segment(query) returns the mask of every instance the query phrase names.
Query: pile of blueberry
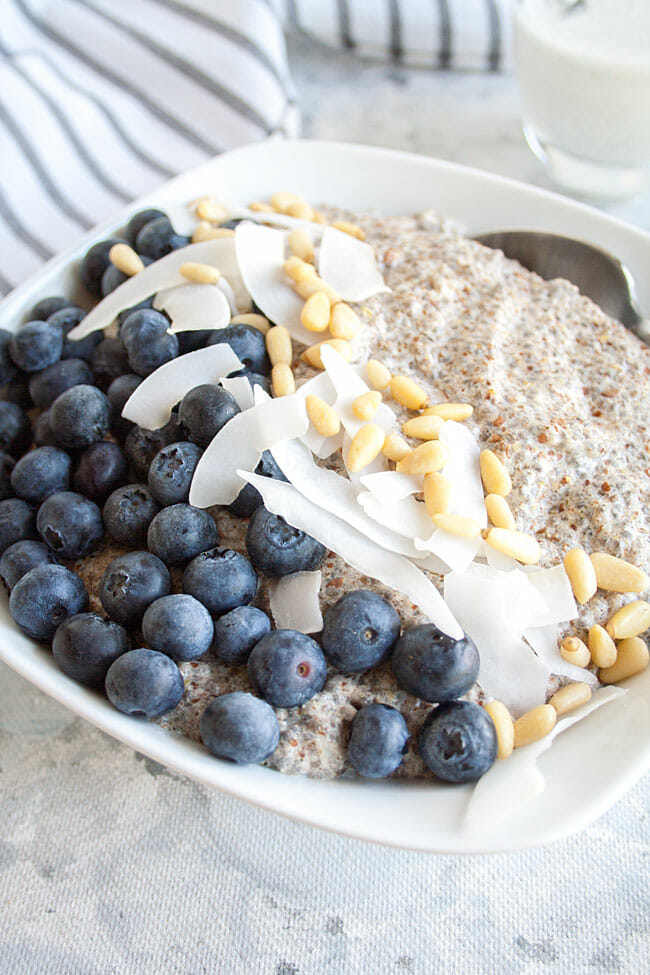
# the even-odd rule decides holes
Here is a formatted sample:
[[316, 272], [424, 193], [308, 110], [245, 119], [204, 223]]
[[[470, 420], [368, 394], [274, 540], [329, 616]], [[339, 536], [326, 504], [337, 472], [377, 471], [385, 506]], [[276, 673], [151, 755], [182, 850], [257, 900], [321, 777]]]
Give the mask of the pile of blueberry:
[[[232, 395], [219, 385], [200, 385], [187, 393], [164, 428], [149, 432], [121, 418], [122, 407], [144, 377], [177, 355], [218, 342], [229, 342], [244, 366], [242, 373], [268, 390], [269, 362], [262, 333], [246, 325], [170, 336], [168, 317], [152, 308], [153, 296], [119, 315], [117, 336], [94, 334], [78, 342], [66, 336], [86, 313], [63, 297], [42, 298], [15, 335], [0, 329], [0, 576], [9, 591], [11, 617], [28, 637], [51, 644], [54, 660], [65, 674], [90, 688], [103, 689], [116, 709], [151, 720], [177, 707], [185, 687], [178, 662], [195, 660], [210, 652], [232, 666], [246, 666], [254, 693], [223, 694], [208, 705], [200, 721], [202, 739], [212, 754], [238, 762], [261, 762], [274, 752], [280, 737], [275, 708], [298, 708], [324, 688], [328, 664], [342, 672], [362, 672], [391, 658], [398, 686], [435, 704], [419, 738], [420, 754], [430, 770], [445, 780], [461, 782], [478, 778], [496, 759], [496, 735], [490, 718], [482, 708], [460, 700], [478, 675], [478, 653], [470, 640], [453, 641], [431, 625], [415, 626], [400, 636], [400, 618], [388, 600], [367, 590], [349, 592], [326, 611], [320, 642], [294, 630], [273, 630], [268, 616], [254, 605], [259, 573], [273, 577], [318, 568], [327, 552], [319, 542], [265, 509], [258, 491], [248, 484], [229, 508], [238, 517], [249, 518], [245, 554], [220, 546], [217, 524], [209, 513], [188, 504], [190, 482], [205, 446], [240, 409]], [[352, 766], [365, 777], [387, 776], [399, 766], [408, 742], [406, 723], [397, 709], [376, 702], [360, 709], [352, 724], [349, 756]], [[148, 263], [187, 243], [160, 210], [145, 210], [131, 218], [123, 238]], [[99, 300], [126, 279], [109, 261], [110, 248], [122, 238], [113, 238], [91, 246], [80, 267], [81, 280], [92, 298]], [[88, 611], [88, 593], [81, 577], [67, 566], [92, 554], [106, 537], [127, 550], [107, 565], [98, 593], [106, 618]], [[264, 477], [284, 477], [268, 452], [257, 467]], [[181, 592], [172, 592], [171, 567], [182, 567]]]

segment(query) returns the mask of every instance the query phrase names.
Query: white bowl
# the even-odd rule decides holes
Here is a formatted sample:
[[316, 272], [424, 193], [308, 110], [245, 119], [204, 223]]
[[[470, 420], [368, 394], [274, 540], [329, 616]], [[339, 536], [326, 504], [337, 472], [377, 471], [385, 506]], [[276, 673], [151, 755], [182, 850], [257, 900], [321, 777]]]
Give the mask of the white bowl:
[[[243, 799], [296, 820], [374, 842], [415, 850], [468, 853], [511, 850], [555, 840], [584, 827], [611, 806], [650, 765], [650, 669], [627, 682], [629, 691], [623, 700], [598, 710], [560, 736], [539, 763], [548, 783], [544, 793], [497, 823], [467, 832], [461, 822], [472, 789], [425, 782], [322, 781], [284, 775], [259, 767], [239, 767], [213, 758], [201, 746], [152, 724], [127, 717], [112, 708], [103, 697], [76, 684], [57, 669], [50, 652], [22, 635], [11, 622], [6, 597], [0, 597], [0, 658], [42, 690], [111, 735], [170, 768]], [[392, 151], [343, 144], [276, 141], [229, 152], [176, 179], [128, 207], [52, 261], [5, 299], [0, 309], [0, 326], [13, 330], [36, 300], [50, 293], [75, 293], [75, 265], [89, 245], [123, 225], [131, 213], [145, 206], [180, 204], [212, 191], [240, 203], [266, 198], [281, 187], [297, 191], [312, 201], [398, 214], [433, 208], [462, 222], [470, 235], [492, 229], [531, 229], [553, 231], [585, 239], [608, 249], [627, 264], [639, 284], [640, 306], [650, 310], [650, 235], [585, 206], [514, 181], [440, 161]]]

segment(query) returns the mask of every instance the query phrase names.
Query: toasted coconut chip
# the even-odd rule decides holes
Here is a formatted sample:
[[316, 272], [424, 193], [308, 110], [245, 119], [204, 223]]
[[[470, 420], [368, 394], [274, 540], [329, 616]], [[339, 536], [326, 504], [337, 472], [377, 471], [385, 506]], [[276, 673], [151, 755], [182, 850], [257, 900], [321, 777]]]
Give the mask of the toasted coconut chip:
[[[366, 421], [360, 420], [355, 414], [351, 406], [358, 396], [370, 391], [370, 387], [365, 383], [354, 367], [349, 364], [330, 346], [324, 346], [321, 351], [321, 356], [325, 370], [336, 392], [336, 399], [334, 407], [348, 436], [352, 438]], [[373, 418], [372, 422], [388, 431], [393, 429], [398, 425], [394, 412], [383, 402], [379, 407]]]
[[269, 599], [271, 612], [277, 629], [292, 629], [306, 634], [320, 632], [324, 626], [319, 597], [322, 573], [318, 570], [311, 572], [297, 572], [283, 577], [269, 587]]
[[189, 504], [202, 508], [218, 505], [226, 505], [235, 500], [242, 487], [242, 480], [237, 470], [254, 471], [265, 449], [270, 449], [283, 440], [304, 436], [309, 422], [303, 400], [294, 394], [274, 399], [264, 399], [262, 387], [254, 386], [256, 405], [236, 415], [218, 432], [204, 452], [195, 471], [190, 490]]
[[373, 249], [370, 245], [331, 227], [326, 227], [323, 233], [319, 253], [319, 273], [322, 279], [334, 289], [346, 301], [362, 301], [377, 293], [391, 291], [385, 284], [377, 265]]
[[190, 389], [205, 383], [216, 383], [223, 377], [242, 368], [241, 362], [228, 344], [220, 343], [204, 349], [200, 349], [178, 357], [162, 365], [142, 381], [127, 401], [122, 411], [122, 416], [144, 428], [151, 430], [161, 428], [170, 419], [172, 409]]
[[590, 671], [572, 664], [563, 659], [559, 651], [560, 632], [557, 624], [550, 624], [545, 626], [527, 628], [523, 632], [523, 637], [547, 666], [553, 674], [569, 677], [574, 680], [596, 685], [598, 681], [596, 675]]
[[310, 534], [341, 557], [353, 568], [406, 595], [422, 612], [444, 632], [458, 640], [462, 635], [462, 630], [433, 584], [406, 557], [388, 551], [336, 516], [326, 511], [307, 499], [290, 484], [243, 471], [239, 474], [261, 492], [266, 508], [283, 517], [291, 525]]
[[170, 333], [199, 330], [218, 329], [226, 327], [231, 319], [230, 305], [223, 291], [211, 284], [195, 283], [188, 283], [159, 291], [154, 300], [154, 309], [164, 310], [171, 319]]
[[536, 765], [540, 756], [549, 749], [557, 736], [602, 706], [620, 698], [627, 692], [623, 688], [611, 686], [597, 691], [587, 703], [575, 711], [559, 719], [550, 733], [540, 740], [518, 749], [506, 760], [497, 760], [490, 770], [476, 783], [466, 810], [463, 825], [468, 831], [481, 830], [516, 814], [524, 805], [543, 792], [545, 785], [544, 776]]
[[253, 389], [249, 380], [246, 376], [226, 377], [220, 380], [221, 385], [234, 397], [240, 410], [244, 411], [252, 407], [255, 403]]
[[450, 513], [474, 519], [484, 528], [487, 524], [487, 515], [479, 466], [480, 446], [471, 431], [464, 425], [451, 420], [445, 422], [440, 432], [439, 438], [449, 449], [449, 459], [442, 472], [450, 481], [453, 487]]
[[[362, 474], [360, 481], [361, 485], [380, 503], [386, 505], [391, 505], [423, 490], [423, 477], [419, 475], [411, 475], [389, 470], [371, 474]], [[429, 520], [428, 531], [432, 525]]]
[[234, 238], [237, 258], [244, 282], [253, 300], [262, 313], [273, 323], [286, 327], [295, 340], [305, 345], [313, 344], [314, 334], [305, 329], [301, 322], [300, 317], [305, 301], [293, 291], [283, 269], [285, 254], [286, 232], [246, 221], [237, 225]]

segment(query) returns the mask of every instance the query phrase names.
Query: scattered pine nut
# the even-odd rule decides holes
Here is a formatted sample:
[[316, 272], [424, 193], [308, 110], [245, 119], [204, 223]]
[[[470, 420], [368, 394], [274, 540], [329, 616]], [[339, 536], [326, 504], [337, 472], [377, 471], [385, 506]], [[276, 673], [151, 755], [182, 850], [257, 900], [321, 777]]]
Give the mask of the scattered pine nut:
[[618, 645], [618, 653], [616, 661], [612, 666], [599, 669], [598, 678], [602, 684], [608, 684], [617, 683], [641, 672], [648, 666], [650, 655], [646, 643], [638, 636], [622, 640]]
[[118, 243], [110, 247], [109, 256], [111, 263], [123, 273], [131, 277], [143, 270], [145, 266], [141, 258], [128, 244]]
[[558, 690], [550, 699], [548, 703], [554, 708], [558, 716], [562, 715], [578, 708], [585, 704], [591, 699], [592, 693], [591, 687], [587, 684], [583, 682], [574, 682], [566, 685]]
[[410, 409], [420, 409], [426, 405], [428, 398], [427, 393], [419, 384], [409, 377], [403, 376], [392, 376], [390, 383], [391, 396], [402, 405]]
[[539, 740], [547, 735], [555, 726], [557, 719], [557, 711], [549, 704], [543, 704], [536, 707], [526, 713], [514, 722], [514, 747], [519, 748]]
[[254, 201], [249, 204], [248, 209], [254, 212], [269, 213], [275, 212], [273, 207], [269, 204], [265, 202], [258, 201]]
[[271, 378], [272, 389], [274, 396], [279, 397], [294, 393], [296, 388], [293, 373], [290, 366], [285, 363], [278, 363], [272, 367]]
[[264, 334], [268, 332], [271, 326], [267, 318], [260, 314], [254, 313], [244, 313], [231, 318], [230, 324], [244, 324], [255, 328]]
[[427, 512], [431, 517], [438, 514], [448, 514], [451, 505], [453, 489], [453, 485], [449, 479], [439, 472], [435, 472], [425, 475], [423, 484], [424, 490], [424, 501]]
[[355, 398], [352, 404], [352, 409], [355, 415], [362, 420], [367, 421], [372, 419], [382, 401], [382, 396], [380, 392], [376, 391], [369, 391]]
[[650, 578], [643, 570], [621, 559], [606, 553], [597, 552], [590, 556], [596, 575], [598, 588], [619, 593], [639, 593], [650, 587]]
[[365, 233], [362, 228], [355, 224], [348, 221], [340, 220], [332, 223], [332, 226], [336, 229], [351, 236], [352, 236], [361, 241], [365, 240]]
[[411, 453], [411, 448], [408, 444], [399, 434], [393, 433], [389, 433], [386, 437], [382, 448], [382, 452], [387, 459], [394, 462], [398, 462]]
[[327, 330], [329, 323], [331, 310], [329, 298], [324, 291], [317, 291], [306, 300], [300, 315], [301, 322], [306, 329], [311, 332], [322, 332]]
[[564, 555], [563, 563], [576, 599], [580, 604], [584, 604], [595, 594], [597, 587], [596, 574], [592, 563], [586, 552], [581, 549], [572, 549]]
[[327, 220], [322, 212], [316, 209], [313, 209], [312, 216], [312, 222], [322, 225], [327, 225]]
[[433, 415], [441, 417], [444, 420], [451, 420], [460, 422], [470, 417], [473, 413], [473, 408], [470, 404], [460, 403], [439, 403], [431, 406], [424, 410], [425, 415]]
[[567, 636], [560, 642], [560, 654], [564, 660], [577, 666], [582, 667], [588, 667], [591, 661], [591, 654], [586, 644], [581, 640], [574, 636]]
[[334, 348], [336, 352], [344, 358], [346, 362], [350, 362], [352, 357], [352, 351], [349, 343], [344, 340], [334, 339], [330, 339], [306, 348], [301, 355], [301, 359], [313, 367], [319, 369], [324, 369], [321, 356], [321, 348], [326, 345]]
[[354, 473], [363, 469], [375, 459], [381, 451], [385, 438], [385, 431], [374, 423], [367, 423], [359, 429], [353, 438], [349, 448], [346, 464], [349, 471]]
[[485, 489], [488, 494], [495, 494], [506, 497], [512, 488], [512, 481], [505, 467], [493, 451], [485, 448], [480, 455], [480, 468], [481, 476]]
[[380, 390], [386, 389], [391, 384], [392, 375], [386, 366], [378, 360], [372, 358], [367, 361], [366, 370], [369, 384], [375, 389]]
[[333, 337], [349, 340], [355, 337], [361, 329], [361, 323], [359, 318], [352, 308], [344, 302], [341, 301], [334, 304], [331, 311], [331, 315], [329, 325], [330, 332]]
[[479, 523], [473, 519], [457, 515], [446, 513], [440, 513], [432, 515], [432, 520], [437, 528], [441, 529], [457, 536], [468, 538], [475, 538], [479, 536], [481, 531], [481, 527]]
[[606, 625], [606, 630], [613, 639], [618, 640], [632, 638], [638, 636], [650, 627], [650, 604], [643, 600], [637, 600], [622, 607], [610, 618]]
[[287, 215], [302, 220], [311, 222], [313, 218], [313, 210], [311, 206], [303, 200], [299, 200], [289, 205], [286, 211]]
[[523, 564], [537, 564], [541, 557], [541, 549], [537, 539], [533, 536], [519, 531], [495, 527], [491, 527], [484, 536], [486, 542], [498, 551], [510, 556]]
[[294, 254], [285, 260], [283, 266], [284, 271], [295, 283], [299, 283], [308, 278], [316, 276], [315, 268], [300, 257]]
[[290, 207], [295, 204], [304, 203], [304, 199], [298, 194], [288, 191], [278, 191], [271, 196], [270, 201], [272, 208], [277, 212], [288, 214]]
[[272, 326], [266, 334], [266, 346], [270, 361], [273, 366], [280, 364], [290, 365], [293, 360], [293, 354], [291, 336], [288, 330], [283, 326]]
[[595, 624], [588, 630], [588, 645], [591, 655], [592, 662], [598, 667], [607, 668], [613, 666], [617, 657], [617, 651], [616, 646], [612, 638], [602, 626]]
[[219, 280], [221, 276], [221, 272], [215, 267], [204, 263], [194, 262], [184, 262], [179, 268], [179, 273], [188, 280], [196, 283], [209, 284], [216, 284]]
[[483, 705], [492, 720], [494, 725], [497, 737], [497, 759], [505, 759], [511, 756], [514, 747], [514, 722], [508, 710], [504, 704], [497, 700], [493, 700]]
[[438, 439], [445, 422], [442, 418], [434, 415], [423, 415], [410, 418], [402, 424], [402, 430], [405, 435], [418, 439], [425, 440], [431, 440]]
[[215, 200], [210, 198], [204, 198], [197, 203], [196, 208], [196, 213], [199, 219], [211, 223], [223, 223], [229, 219], [229, 214], [227, 210]]
[[315, 256], [313, 239], [307, 231], [302, 229], [294, 229], [289, 233], [288, 240], [289, 247], [293, 255], [296, 256], [305, 262], [313, 263], [314, 257]]
[[[331, 306], [337, 304], [341, 299], [339, 294], [318, 276], [312, 267], [312, 274], [306, 277], [302, 280], [296, 283], [295, 289], [298, 294], [305, 299], [307, 299], [320, 290], [327, 295]], [[311, 267], [311, 265], [306, 266]]]
[[427, 441], [411, 451], [397, 463], [397, 471], [412, 474], [428, 474], [440, 470], [447, 462], [449, 458], [449, 451], [446, 445], [439, 441]]
[[485, 498], [485, 504], [489, 519], [495, 527], [511, 530], [516, 530], [516, 523], [511, 510], [505, 498], [497, 494], [488, 494]]
[[213, 227], [208, 221], [200, 221], [195, 228], [192, 235], [192, 243], [196, 243], [214, 239], [218, 239], [235, 236], [235, 232], [232, 228], [218, 227]]
[[340, 421], [338, 416], [332, 407], [319, 397], [312, 394], [306, 397], [305, 402], [307, 413], [311, 423], [316, 430], [321, 436], [326, 437], [334, 436], [340, 432]]

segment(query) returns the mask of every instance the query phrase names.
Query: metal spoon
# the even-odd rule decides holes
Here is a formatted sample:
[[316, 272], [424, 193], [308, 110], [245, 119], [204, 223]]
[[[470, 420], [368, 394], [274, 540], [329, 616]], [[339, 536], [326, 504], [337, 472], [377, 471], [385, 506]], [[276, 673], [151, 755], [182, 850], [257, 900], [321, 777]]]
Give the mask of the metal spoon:
[[545, 279], [564, 278], [576, 285], [581, 293], [592, 299], [607, 314], [617, 319], [647, 344], [650, 344], [650, 322], [644, 319], [636, 307], [634, 298], [635, 286], [634, 280], [628, 269], [611, 254], [591, 244], [557, 234], [528, 231], [504, 231], [478, 235], [475, 239], [490, 248], [502, 250], [506, 257], [514, 259], [528, 269], [535, 272]]

